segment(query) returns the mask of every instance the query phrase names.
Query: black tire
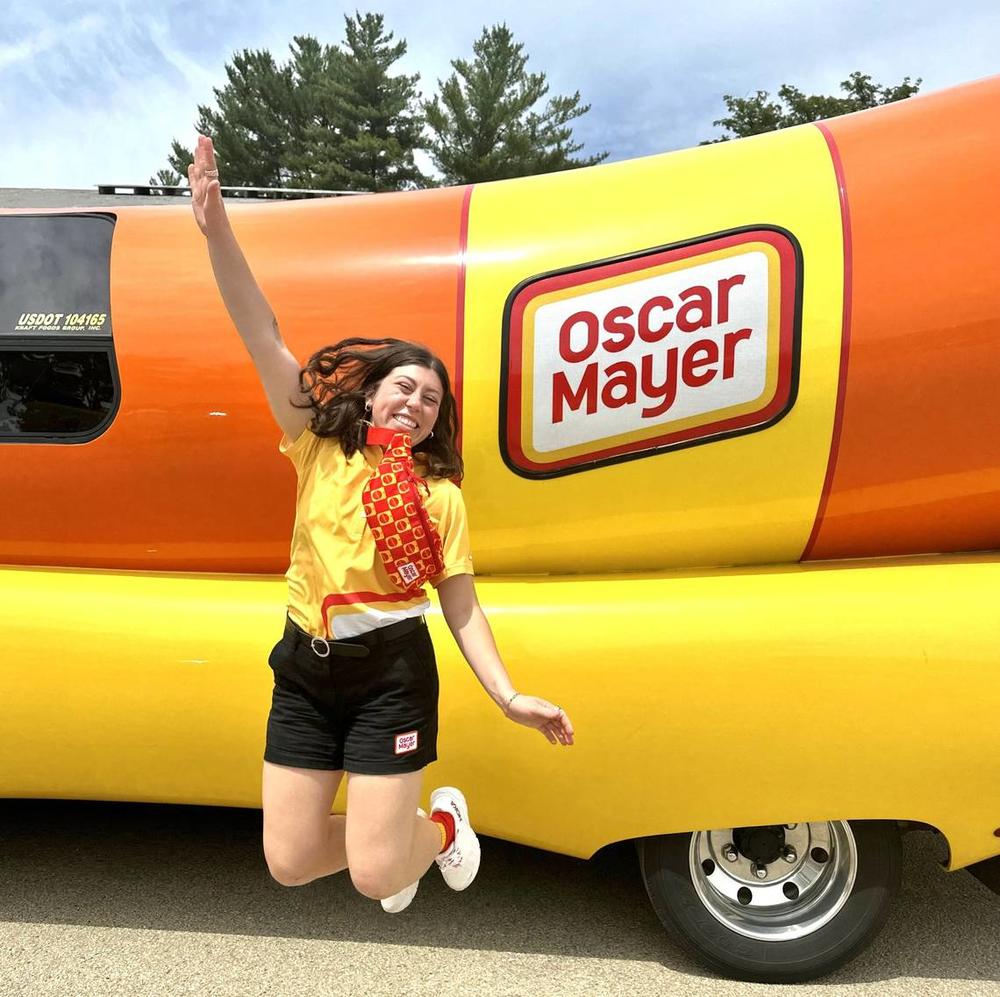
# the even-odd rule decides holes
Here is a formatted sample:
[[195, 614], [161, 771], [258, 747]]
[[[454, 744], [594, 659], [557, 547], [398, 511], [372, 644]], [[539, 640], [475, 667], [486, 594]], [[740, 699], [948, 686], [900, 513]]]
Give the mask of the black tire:
[[[901, 844], [898, 824], [888, 821], [851, 821], [846, 824], [853, 836], [857, 861], [853, 885], [839, 910], [827, 922], [804, 936], [775, 941], [749, 937], [727, 926], [703, 901], [694, 883], [691, 862], [692, 834], [677, 834], [647, 838], [638, 842], [640, 867], [648, 895], [661, 922], [680, 945], [709, 968], [722, 975], [751, 982], [788, 983], [808, 981], [827, 974], [854, 958], [870, 943], [884, 923], [892, 899], [899, 887], [901, 872]], [[795, 904], [790, 902], [791, 918], [795, 917]]]

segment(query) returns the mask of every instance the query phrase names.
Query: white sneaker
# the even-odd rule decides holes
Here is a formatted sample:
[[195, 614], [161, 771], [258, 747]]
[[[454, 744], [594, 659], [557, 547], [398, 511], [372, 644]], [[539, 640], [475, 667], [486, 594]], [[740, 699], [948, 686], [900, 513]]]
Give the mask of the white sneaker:
[[479, 869], [481, 856], [480, 843], [469, 822], [468, 806], [464, 796], [456, 787], [441, 787], [432, 792], [430, 801], [431, 811], [443, 811], [451, 814], [455, 822], [455, 838], [449, 849], [436, 857], [436, 861], [448, 886], [457, 891], [465, 890], [473, 881]]
[[[381, 903], [383, 910], [389, 913], [398, 913], [406, 909], [410, 904], [414, 898], [419, 885], [419, 880], [418, 880], [397, 893], [387, 898], [382, 899]], [[417, 814], [422, 817], [426, 817], [427, 813], [420, 808], [417, 808]]]

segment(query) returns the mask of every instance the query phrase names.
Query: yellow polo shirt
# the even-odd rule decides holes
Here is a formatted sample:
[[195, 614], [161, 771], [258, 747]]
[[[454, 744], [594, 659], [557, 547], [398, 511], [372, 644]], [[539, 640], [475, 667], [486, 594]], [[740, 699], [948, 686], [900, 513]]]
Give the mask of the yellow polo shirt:
[[[346, 459], [338, 440], [318, 437], [307, 427], [294, 442], [284, 433], [278, 450], [290, 458], [297, 472], [296, 514], [286, 579], [288, 583], [288, 612], [292, 620], [311, 635], [339, 638], [349, 637], [425, 613], [430, 604], [422, 588], [418, 595], [400, 593], [391, 582], [378, 555], [362, 506], [362, 492], [382, 456], [382, 447], [370, 446]], [[444, 571], [429, 581], [435, 587], [452, 575], [473, 573], [464, 500], [460, 489], [449, 479], [426, 478], [431, 494], [423, 496], [425, 508], [442, 539]], [[322, 608], [325, 600], [329, 603], [324, 621]]]

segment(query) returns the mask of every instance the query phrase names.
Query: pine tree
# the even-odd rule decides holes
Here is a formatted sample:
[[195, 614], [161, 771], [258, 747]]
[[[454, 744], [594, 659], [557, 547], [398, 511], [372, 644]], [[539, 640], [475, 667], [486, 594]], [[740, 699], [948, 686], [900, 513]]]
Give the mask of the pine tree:
[[[382, 14], [346, 16], [346, 46], [322, 45], [313, 36], [296, 36], [290, 48], [291, 60], [279, 67], [268, 51], [243, 50], [226, 67], [227, 85], [214, 91], [219, 110], [200, 105], [196, 130], [212, 137], [223, 185], [244, 186], [371, 190], [399, 189], [431, 183], [414, 165], [413, 151], [421, 141], [423, 123], [414, 89], [418, 76], [388, 76], [388, 68], [407, 51], [405, 40], [392, 45], [393, 33], [385, 34]], [[175, 174], [159, 171], [157, 178], [179, 174], [185, 177], [193, 153], [174, 139], [168, 161]]]
[[286, 148], [281, 158], [284, 185], [294, 188], [340, 189], [336, 184], [330, 184], [327, 177], [317, 177], [311, 165], [315, 158], [336, 159], [343, 144], [343, 124], [337, 109], [325, 95], [342, 79], [344, 72], [344, 53], [335, 45], [321, 45], [313, 36], [296, 36], [291, 50], [294, 85], [295, 119], [299, 126], [289, 135]]
[[293, 159], [297, 179], [321, 188], [380, 191], [428, 185], [429, 181], [414, 164], [413, 151], [420, 145], [423, 121], [416, 103], [418, 76], [389, 75], [388, 69], [407, 52], [405, 40], [392, 45], [393, 32], [386, 33], [382, 14], [345, 16], [346, 47], [337, 53], [336, 71], [323, 74], [317, 87], [316, 102], [327, 120], [336, 123], [337, 141], [331, 143], [327, 126], [313, 121], [305, 127], [303, 151]]
[[[234, 55], [232, 64], [225, 65], [228, 82], [222, 89], [213, 88], [219, 111], [200, 104], [197, 131], [212, 137], [220, 173], [226, 185], [241, 186], [277, 187], [282, 185], [282, 157], [288, 145], [298, 140], [303, 126], [294, 92], [296, 84], [292, 66], [277, 67], [269, 51], [245, 50]], [[192, 152], [174, 139], [168, 161], [171, 168], [186, 178], [188, 165], [193, 159]]]
[[155, 175], [150, 177], [148, 182], [150, 186], [183, 186], [184, 182], [179, 174], [171, 169], [160, 169]]
[[607, 152], [584, 159], [571, 158], [583, 145], [572, 141], [570, 122], [588, 112], [590, 105], [579, 106], [580, 95], [551, 97], [541, 113], [531, 110], [549, 91], [544, 75], [525, 72], [528, 57], [505, 24], [485, 28], [473, 46], [474, 58], [471, 62], [459, 59], [450, 63], [455, 71], [445, 83], [439, 81], [439, 93], [424, 105], [428, 125], [434, 134], [429, 145], [432, 158], [448, 183], [469, 183], [508, 178], [592, 165], [605, 160]]

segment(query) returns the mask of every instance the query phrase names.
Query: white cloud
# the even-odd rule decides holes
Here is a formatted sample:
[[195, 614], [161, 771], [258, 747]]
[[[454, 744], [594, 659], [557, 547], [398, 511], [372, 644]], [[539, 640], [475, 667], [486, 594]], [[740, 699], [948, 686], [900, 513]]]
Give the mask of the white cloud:
[[189, 147], [193, 145], [193, 103], [178, 105], [175, 91], [167, 85], [153, 83], [137, 90], [119, 92], [99, 113], [82, 118], [70, 107], [56, 109], [47, 114], [45, 130], [33, 136], [31, 143], [11, 143], [0, 166], [0, 186], [92, 188], [99, 183], [144, 183], [158, 170], [166, 167], [171, 138], [177, 137]]
[[166, 24], [157, 17], [148, 19], [147, 25], [150, 35], [161, 55], [190, 85], [190, 89], [198, 92], [203, 103], [210, 95], [212, 85], [217, 84], [223, 74], [221, 66], [209, 70], [197, 60], [188, 56], [181, 48], [175, 45]]
[[[528, 70], [547, 73], [552, 95], [579, 92], [593, 110], [575, 123], [574, 134], [586, 143], [583, 155], [607, 149], [614, 160], [692, 145], [717, 133], [711, 122], [725, 113], [722, 93], [746, 94], [792, 82], [807, 92], [833, 93], [852, 70], [868, 71], [881, 83], [898, 83], [904, 75], [924, 77], [923, 92], [993, 73], [1000, 36], [1000, 9], [993, 0], [956, 0], [944, 7], [936, 0], [823, 0], [807, 6], [795, 0], [721, 0], [713, 4], [684, 0], [664, 5], [661, 0], [579, 0], [573, 5], [510, 2], [499, 16], [495, 5], [468, 3], [455, 7], [450, 0], [383, 0], [387, 27], [410, 46], [398, 71], [422, 74], [419, 87], [427, 98], [450, 72], [449, 59], [468, 58], [483, 26], [505, 19], [529, 56]], [[0, 94], [5, 153], [0, 160], [0, 186], [89, 186], [101, 181], [139, 183], [166, 165], [171, 137], [191, 145], [198, 104], [213, 102], [212, 88], [225, 83], [224, 64], [241, 48], [268, 48], [281, 63], [294, 34], [312, 34], [325, 44], [339, 42], [344, 34], [342, 10], [314, 0], [289, 0], [279, 8], [263, 0], [106, 0], [97, 13], [87, 0], [21, 0], [5, 13], [5, 44], [0, 44]]]
[[64, 45], [82, 36], [98, 32], [104, 25], [102, 18], [96, 15], [86, 15], [64, 26], [51, 23], [46, 25], [32, 35], [12, 44], [0, 45], [0, 72], [13, 64], [31, 59], [50, 49]]

